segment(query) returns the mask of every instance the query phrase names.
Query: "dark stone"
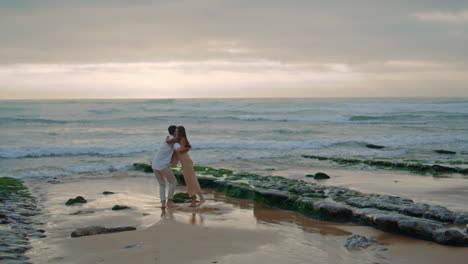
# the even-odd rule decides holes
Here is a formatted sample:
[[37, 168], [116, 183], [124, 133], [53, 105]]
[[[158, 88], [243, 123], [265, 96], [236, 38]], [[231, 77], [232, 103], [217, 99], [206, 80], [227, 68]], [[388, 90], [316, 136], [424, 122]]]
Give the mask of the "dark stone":
[[130, 209], [130, 207], [123, 205], [114, 205], [112, 208], [112, 210], [121, 210]]
[[453, 151], [443, 150], [434, 150], [434, 152], [441, 154], [455, 154], [457, 153]]
[[403, 212], [408, 215], [413, 216], [420, 217], [429, 209], [429, 205], [425, 204], [421, 204], [417, 203], [403, 209]]
[[152, 173], [153, 171], [152, 166], [148, 164], [142, 163], [134, 163], [133, 165], [136, 170], [138, 170], [142, 171], [146, 173]]
[[323, 179], [327, 179], [331, 178], [326, 174], [321, 172], [319, 172], [314, 175], [314, 179], [319, 180]]
[[306, 175], [305, 176], [305, 177], [312, 178], [313, 178], [316, 176], [312, 174], [308, 174]]
[[366, 144], [367, 149], [368, 148], [375, 149], [381, 149], [385, 148], [385, 146], [370, 144]]
[[455, 219], [455, 214], [451, 211], [446, 208], [441, 206], [436, 205], [434, 206], [430, 206], [429, 209], [423, 216], [425, 218], [436, 220], [444, 222], [453, 222]]
[[105, 191], [101, 194], [106, 195], [116, 194], [113, 192], [109, 191]]
[[276, 191], [256, 190], [255, 193], [254, 200], [263, 204], [267, 206], [276, 208], [285, 209], [295, 209], [295, 204], [297, 197], [289, 194], [286, 192], [280, 191]]
[[336, 221], [346, 221], [353, 216], [353, 211], [342, 204], [334, 203], [326, 201], [318, 201], [314, 203], [314, 206], [322, 218], [333, 219]]
[[441, 244], [460, 245], [464, 245], [468, 244], [468, 238], [464, 233], [462, 229], [456, 228], [442, 228], [435, 231], [433, 236], [436, 242], [440, 243]]
[[410, 220], [402, 220], [398, 222], [398, 228], [402, 233], [415, 236], [420, 237], [431, 240], [433, 237], [433, 231], [435, 230], [443, 227], [443, 225], [434, 221], [419, 219], [412, 219]]
[[377, 249], [376, 250], [376, 251], [383, 252], [390, 250], [387, 248], [379, 248]]
[[96, 212], [89, 210], [82, 210], [69, 214], [72, 215], [76, 215], [87, 214], [91, 214]]
[[378, 244], [378, 241], [366, 238], [366, 237], [360, 235], [354, 234], [355, 235], [348, 236], [343, 245], [348, 249], [362, 249], [374, 244]]
[[81, 196], [77, 196], [76, 198], [70, 198], [65, 204], [68, 206], [72, 205], [76, 203], [87, 203], [87, 200], [85, 199]]
[[138, 244], [130, 244], [124, 247], [125, 248], [139, 248], [143, 246], [139, 244]]
[[394, 214], [377, 214], [379, 215], [375, 215], [371, 216], [371, 219], [374, 225], [385, 230], [392, 231], [397, 231], [399, 230], [398, 225], [399, 221], [403, 220], [407, 219], [406, 218], [400, 215]]
[[173, 198], [173, 202], [176, 203], [182, 203], [189, 202], [191, 200], [188, 194], [189, 193], [185, 193], [179, 192], [180, 193], [176, 193]]
[[432, 165], [432, 170], [436, 172], [450, 172], [455, 173], [459, 172], [459, 169], [457, 168], [450, 167], [438, 165]]
[[104, 234], [117, 232], [130, 231], [136, 230], [136, 228], [134, 227], [124, 227], [106, 228], [102, 226], [92, 226], [88, 227], [82, 228], [77, 229], [71, 233], [71, 237], [77, 237], [93, 235]]
[[454, 224], [459, 225], [468, 225], [468, 212], [461, 212], [463, 213], [458, 213], [456, 216], [456, 218], [454, 222]]

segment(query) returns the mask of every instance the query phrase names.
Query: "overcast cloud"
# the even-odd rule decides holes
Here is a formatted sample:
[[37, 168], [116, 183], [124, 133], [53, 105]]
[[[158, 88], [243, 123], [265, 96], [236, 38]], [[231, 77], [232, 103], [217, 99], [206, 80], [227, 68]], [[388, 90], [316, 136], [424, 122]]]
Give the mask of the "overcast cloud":
[[[88, 93], [78, 97], [106, 97], [99, 86], [106, 86], [106, 80], [101, 78], [94, 83], [90, 79], [108, 73], [110, 63], [122, 67], [120, 74], [113, 71], [113, 78], [125, 77], [128, 73], [140, 76], [129, 83], [124, 82], [112, 84], [117, 89], [144, 87], [137, 93], [143, 97], [158, 97], [165, 88], [165, 81], [148, 76], [142, 69], [142, 63], [148, 63], [152, 69], [160, 69], [164, 63], [180, 66], [165, 76], [182, 79], [187, 69], [199, 65], [197, 83], [188, 80], [179, 86], [174, 84], [171, 89], [178, 89], [177, 95], [192, 94], [193, 89], [200, 89], [199, 97], [252, 96], [248, 89], [258, 88], [259, 96], [267, 96], [260, 87], [271, 86], [278, 90], [292, 88], [296, 89], [295, 96], [340, 96], [468, 96], [468, 1], [434, 1], [430, 0], [394, 1], [275, 1], [243, 0], [229, 1], [215, 0], [169, 1], [46, 1], [0, 0], [0, 98], [36, 98], [35, 93], [50, 94], [55, 93], [47, 76], [61, 79], [63, 97], [67, 97], [67, 87], [80, 87]], [[203, 83], [203, 74], [213, 74], [213, 60], [216, 67], [224, 67], [221, 71], [230, 73], [229, 83], [212, 81], [208, 77]], [[85, 81], [71, 76], [69, 71], [82, 69], [90, 66], [95, 72], [77, 72]], [[39, 79], [37, 71], [51, 71], [49, 75], [42, 73]], [[230, 92], [223, 93], [223, 85], [236, 88], [226, 88]], [[245, 77], [245, 70], [256, 76]], [[274, 71], [269, 71], [267, 65], [274, 65]], [[278, 92], [276, 96], [285, 96], [286, 92]], [[258, 82], [263, 78], [276, 81]], [[69, 73], [61, 75], [60, 68]], [[168, 79], [167, 83], [179, 83]], [[123, 93], [119, 97], [129, 97]], [[18, 72], [22, 69], [30, 72]]]

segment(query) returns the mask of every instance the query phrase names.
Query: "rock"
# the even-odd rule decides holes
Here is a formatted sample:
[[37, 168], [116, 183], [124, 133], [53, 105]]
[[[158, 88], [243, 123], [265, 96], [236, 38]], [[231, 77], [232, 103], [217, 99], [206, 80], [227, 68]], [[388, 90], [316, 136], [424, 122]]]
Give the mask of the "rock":
[[468, 225], [468, 212], [460, 212], [462, 213], [457, 213], [456, 218], [454, 222], [455, 225]]
[[153, 171], [152, 167], [151, 166], [151, 165], [143, 163], [134, 163], [133, 165], [136, 170], [138, 170], [142, 171], [146, 173], [152, 173]]
[[331, 218], [336, 220], [343, 221], [347, 220], [353, 215], [353, 211], [342, 204], [334, 203], [327, 201], [318, 201], [314, 203], [314, 205], [317, 209], [321, 217], [327, 218]]
[[375, 149], [381, 149], [385, 148], [385, 146], [370, 144], [366, 144], [367, 149], [368, 148]]
[[106, 195], [116, 194], [114, 192], [106, 191], [105, 191], [101, 194]]
[[390, 250], [387, 248], [377, 248], [376, 251], [383, 252]]
[[410, 220], [402, 220], [398, 222], [398, 228], [401, 232], [406, 234], [424, 238], [424, 239], [428, 239], [430, 240], [433, 236], [433, 231], [443, 227], [443, 225], [437, 222], [429, 220], [417, 219], [412, 219]]
[[68, 206], [78, 203], [87, 203], [87, 200], [81, 196], [77, 196], [76, 198], [70, 198], [65, 204]]
[[114, 205], [112, 208], [112, 210], [121, 210], [130, 209], [130, 207], [123, 205]]
[[434, 206], [430, 206], [427, 212], [424, 213], [423, 217], [426, 218], [440, 221], [445, 222], [453, 222], [455, 219], [455, 214], [451, 211], [446, 208], [441, 206], [436, 205]]
[[450, 172], [455, 173], [459, 172], [459, 169], [455, 167], [450, 167], [438, 165], [432, 165], [431, 167], [434, 172]]
[[442, 228], [435, 231], [433, 236], [436, 242], [440, 243], [441, 244], [447, 244], [454, 245], [452, 244], [461, 245], [467, 245], [468, 243], [468, 236], [465, 235], [462, 229], [456, 228]]
[[71, 233], [71, 237], [77, 237], [93, 235], [104, 234], [117, 232], [130, 231], [136, 230], [136, 228], [134, 227], [129, 227], [131, 226], [124, 227], [106, 228], [102, 226], [92, 226], [88, 227], [82, 228], [77, 229]]
[[176, 193], [173, 198], [173, 202], [176, 203], [183, 203], [187, 202], [191, 200], [188, 194], [189, 193], [185, 193], [179, 192], [180, 193]]
[[372, 215], [371, 218], [373, 224], [385, 230], [392, 231], [397, 231], [399, 230], [398, 225], [399, 221], [405, 220], [408, 219], [401, 215], [397, 214], [379, 214], [375, 215]]
[[305, 177], [312, 178], [313, 178], [316, 176], [312, 174], [308, 174], [306, 175], [305, 176]]
[[314, 179], [319, 180], [323, 179], [327, 179], [331, 178], [326, 174], [321, 172], [319, 172], [314, 175]]
[[87, 214], [91, 214], [96, 212], [89, 210], [82, 210], [69, 214], [72, 215], [76, 215]]
[[287, 209], [291, 210], [296, 208], [296, 202], [297, 198], [296, 196], [284, 191], [266, 190], [256, 190], [254, 200], [263, 204], [270, 207], [283, 209]]
[[130, 244], [124, 247], [125, 248], [139, 248], [143, 246], [139, 244], [138, 244]]
[[455, 154], [457, 153], [453, 151], [443, 150], [434, 150], [434, 152], [441, 154]]
[[361, 249], [366, 248], [371, 245], [379, 243], [378, 242], [378, 241], [366, 238], [366, 237], [360, 235], [354, 234], [355, 235], [348, 236], [346, 240], [343, 245], [348, 249]]
[[403, 211], [404, 213], [411, 216], [421, 217], [429, 208], [429, 206], [430, 205], [417, 203], [403, 209]]

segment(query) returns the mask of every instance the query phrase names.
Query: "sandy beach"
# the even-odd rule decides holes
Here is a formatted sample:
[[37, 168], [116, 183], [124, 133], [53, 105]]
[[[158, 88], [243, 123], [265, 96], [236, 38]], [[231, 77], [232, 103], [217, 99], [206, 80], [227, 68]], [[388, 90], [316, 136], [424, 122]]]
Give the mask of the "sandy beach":
[[[31, 239], [32, 249], [25, 254], [36, 263], [255, 263], [259, 262], [276, 263], [426, 263], [462, 263], [468, 256], [468, 249], [441, 245], [430, 242], [384, 232], [370, 227], [348, 224], [325, 222], [303, 217], [299, 213], [265, 207], [252, 201], [228, 198], [219, 193], [209, 190], [204, 190], [209, 201], [200, 208], [190, 208], [184, 203], [178, 207], [164, 210], [158, 208], [159, 203], [157, 183], [153, 175], [136, 172], [121, 173], [117, 172], [108, 175], [82, 174], [59, 178], [60, 183], [52, 184], [43, 179], [27, 179], [27, 184], [31, 191], [38, 194], [43, 206], [39, 221], [44, 223], [47, 237], [42, 239]], [[106, 227], [133, 226], [138, 230], [118, 233], [97, 235], [74, 238], [69, 235], [75, 229], [95, 225], [101, 225]], [[343, 247], [343, 243], [349, 234], [359, 234], [378, 240], [380, 243], [361, 250], [349, 250]], [[65, 206], [65, 200], [79, 195], [85, 197], [89, 202], [82, 205]], [[111, 207], [117, 204], [129, 206], [128, 210], [112, 211]], [[116, 193], [111, 195], [103, 195], [102, 191], [111, 191]], [[185, 186], [178, 186], [176, 191], [184, 191]]]

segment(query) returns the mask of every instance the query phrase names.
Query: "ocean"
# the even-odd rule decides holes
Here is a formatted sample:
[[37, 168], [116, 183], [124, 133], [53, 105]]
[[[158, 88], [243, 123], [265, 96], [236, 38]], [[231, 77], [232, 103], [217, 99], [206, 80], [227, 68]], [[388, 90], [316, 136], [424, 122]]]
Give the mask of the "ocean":
[[[421, 160], [428, 162], [458, 160], [468, 161], [468, 98], [316, 98], [284, 99], [208, 99], [68, 100], [0, 101], [0, 176], [20, 178], [29, 177], [45, 177], [132, 170], [131, 164], [135, 162], [150, 162], [167, 133], [168, 125], [184, 125], [193, 148], [191, 154], [194, 163], [202, 165], [219, 164], [235, 160], [247, 160], [253, 164], [257, 161], [271, 160], [272, 164], [282, 160], [301, 159], [302, 154], [398, 160]], [[456, 155], [435, 154], [434, 149], [443, 149], [455, 151]], [[382, 150], [366, 148], [366, 143], [386, 146]]]

